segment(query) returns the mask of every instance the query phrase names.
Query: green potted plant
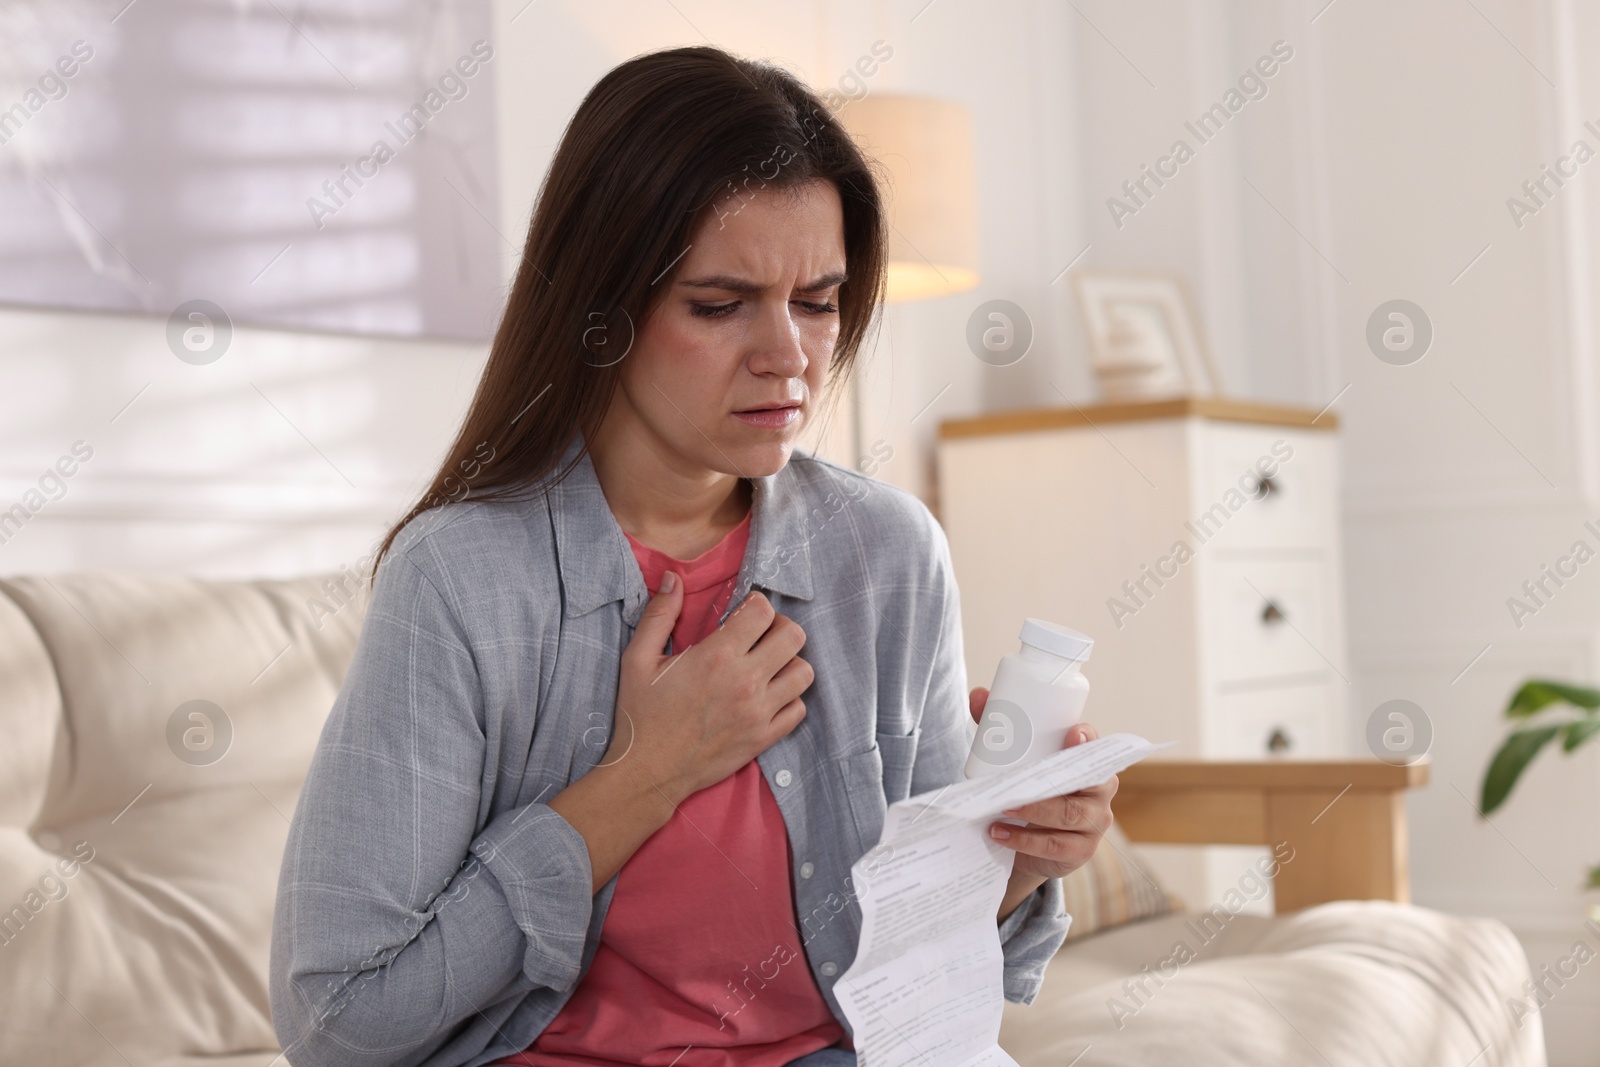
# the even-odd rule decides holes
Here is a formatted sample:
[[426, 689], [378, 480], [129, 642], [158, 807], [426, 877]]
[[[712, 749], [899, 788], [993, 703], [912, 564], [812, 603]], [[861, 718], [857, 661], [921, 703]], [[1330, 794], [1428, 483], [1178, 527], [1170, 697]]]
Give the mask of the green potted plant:
[[[1600, 690], [1574, 686], [1554, 681], [1534, 679], [1527, 681], [1517, 690], [1504, 710], [1505, 717], [1519, 725], [1505, 739], [1489, 764], [1481, 786], [1480, 813], [1485, 818], [1505, 802], [1526, 768], [1545, 746], [1559, 737], [1564, 752], [1569, 754], [1600, 735]], [[1587, 889], [1600, 889], [1600, 864], [1588, 871]]]

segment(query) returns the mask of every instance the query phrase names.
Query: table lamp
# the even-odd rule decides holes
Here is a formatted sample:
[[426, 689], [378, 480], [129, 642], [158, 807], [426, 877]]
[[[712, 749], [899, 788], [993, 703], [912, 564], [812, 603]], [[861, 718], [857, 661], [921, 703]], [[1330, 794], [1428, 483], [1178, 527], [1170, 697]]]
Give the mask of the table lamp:
[[979, 250], [971, 116], [965, 107], [949, 101], [906, 94], [875, 93], [843, 105], [835, 114], [865, 153], [884, 167], [890, 227], [886, 298], [890, 302], [912, 301], [958, 293], [978, 285]]

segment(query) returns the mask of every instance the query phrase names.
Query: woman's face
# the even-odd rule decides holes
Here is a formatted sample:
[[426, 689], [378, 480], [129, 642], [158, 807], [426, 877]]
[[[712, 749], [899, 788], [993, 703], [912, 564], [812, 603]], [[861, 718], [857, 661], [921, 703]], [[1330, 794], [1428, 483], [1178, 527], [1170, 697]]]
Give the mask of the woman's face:
[[621, 384], [609, 416], [644, 432], [670, 465], [688, 473], [707, 468], [735, 476], [760, 477], [780, 470], [812, 418], [820, 398], [838, 332], [837, 294], [845, 276], [842, 208], [833, 183], [819, 180], [789, 189], [768, 188], [717, 203], [696, 230], [663, 295], [639, 330], [621, 369]]

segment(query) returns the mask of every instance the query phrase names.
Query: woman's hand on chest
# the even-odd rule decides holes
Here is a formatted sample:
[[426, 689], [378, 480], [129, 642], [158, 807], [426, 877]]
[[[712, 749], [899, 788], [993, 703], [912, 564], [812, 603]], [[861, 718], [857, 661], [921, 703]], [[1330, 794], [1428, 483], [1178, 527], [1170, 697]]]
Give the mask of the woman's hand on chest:
[[697, 791], [725, 779], [798, 726], [807, 712], [800, 695], [812, 684], [814, 669], [798, 654], [807, 637], [799, 624], [777, 612], [763, 593], [753, 590], [713, 633], [691, 647], [670, 657], [662, 654], [683, 606], [682, 579], [669, 573], [672, 589], [662, 588], [646, 606], [622, 658], [614, 732], [602, 764], [620, 766], [629, 762], [675, 804]]

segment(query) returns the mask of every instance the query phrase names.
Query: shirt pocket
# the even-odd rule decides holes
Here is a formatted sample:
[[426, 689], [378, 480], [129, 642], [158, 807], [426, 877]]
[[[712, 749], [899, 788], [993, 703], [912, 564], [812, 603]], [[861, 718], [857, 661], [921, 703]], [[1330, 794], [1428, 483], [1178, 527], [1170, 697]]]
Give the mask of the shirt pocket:
[[921, 728], [908, 735], [876, 732], [874, 744], [862, 750], [838, 757], [835, 762], [844, 798], [857, 834], [857, 847], [845, 866], [877, 845], [881, 836], [889, 804], [908, 797]]
[[920, 735], [920, 725], [907, 735], [877, 732], [875, 736], [882, 764], [882, 786], [886, 805], [907, 798], [910, 794], [917, 748]]

